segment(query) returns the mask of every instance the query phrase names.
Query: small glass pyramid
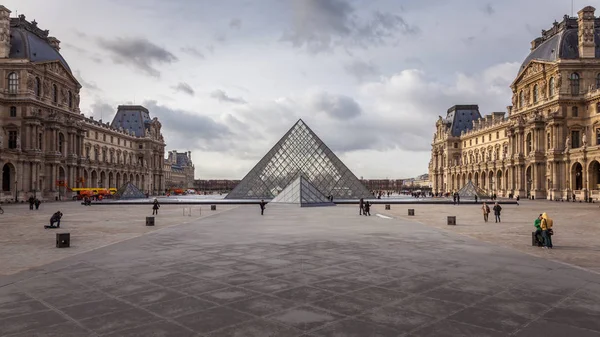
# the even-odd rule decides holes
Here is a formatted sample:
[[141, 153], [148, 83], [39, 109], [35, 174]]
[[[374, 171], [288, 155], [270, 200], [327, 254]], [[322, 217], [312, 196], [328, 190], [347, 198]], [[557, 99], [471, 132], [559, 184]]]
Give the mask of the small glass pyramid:
[[146, 198], [146, 195], [130, 182], [127, 182], [127, 183], [117, 190], [117, 191], [114, 196], [117, 199], [133, 199]]
[[476, 196], [480, 199], [485, 199], [489, 198], [489, 195], [482, 189], [474, 185], [472, 181], [470, 181], [458, 191], [458, 195], [462, 198], [473, 198]]
[[372, 195], [359, 180], [300, 118], [294, 125], [224, 199], [270, 199], [276, 196], [281, 192], [282, 186], [287, 186], [301, 174], [311, 185], [323, 195], [331, 195], [337, 199], [354, 199], [367, 198]]
[[315, 206], [334, 206], [335, 204], [328, 200], [327, 196], [324, 195], [318, 190], [306, 179], [301, 175], [289, 185], [274, 198], [269, 204], [277, 203], [288, 204], [296, 204], [302, 207]]

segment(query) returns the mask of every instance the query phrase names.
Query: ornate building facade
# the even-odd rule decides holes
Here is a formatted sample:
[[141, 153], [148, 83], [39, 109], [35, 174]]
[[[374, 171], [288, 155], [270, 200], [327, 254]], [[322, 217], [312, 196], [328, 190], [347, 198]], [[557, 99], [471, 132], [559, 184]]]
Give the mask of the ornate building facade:
[[523, 63], [511, 87], [513, 92], [512, 105], [507, 108], [508, 113], [494, 113], [483, 118], [476, 107], [459, 106], [449, 109], [446, 118], [440, 117], [436, 124], [429, 170], [434, 192], [454, 192], [470, 180], [480, 187], [499, 196], [517, 195], [522, 198], [527, 197], [570, 200], [575, 196], [576, 200], [600, 200], [600, 18], [595, 18], [595, 8], [588, 6], [578, 12], [578, 17], [565, 16], [561, 22], [555, 22], [549, 30], [542, 31], [542, 36], [532, 41], [530, 54]]
[[179, 188], [180, 189], [190, 189], [195, 187], [194, 180], [195, 168], [192, 162], [191, 151], [179, 153], [175, 150], [168, 152], [168, 158], [164, 160], [164, 170], [166, 185], [167, 189]]
[[[2, 178], [0, 182], [0, 200], [23, 200], [32, 195], [45, 199], [68, 198], [72, 196], [71, 187], [120, 187], [124, 182], [131, 181], [144, 191], [151, 193], [163, 193], [165, 186], [163, 170], [164, 140], [160, 132], [161, 126], [157, 119], [149, 119], [148, 111], [140, 107], [133, 108], [145, 110], [147, 117], [139, 123], [128, 125], [117, 121], [110, 125], [86, 117], [80, 112], [79, 105], [81, 85], [73, 75], [69, 66], [60, 53], [60, 41], [39, 28], [36, 22], [28, 22], [23, 15], [12, 19], [8, 9], [0, 5], [0, 73], [3, 79], [0, 84], [0, 165], [2, 169]], [[123, 106], [118, 111], [131, 112], [130, 108]]]

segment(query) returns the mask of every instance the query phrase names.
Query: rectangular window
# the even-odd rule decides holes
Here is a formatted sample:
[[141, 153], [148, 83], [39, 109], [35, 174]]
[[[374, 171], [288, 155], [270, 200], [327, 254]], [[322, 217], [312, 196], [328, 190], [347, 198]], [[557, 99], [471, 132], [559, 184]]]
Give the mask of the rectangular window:
[[106, 142], [106, 134], [103, 134], [103, 141]]
[[43, 135], [44, 134], [40, 133], [38, 135], [38, 149], [40, 149], [41, 151], [42, 147], [42, 143]]
[[475, 143], [477, 146], [478, 142], [478, 138], [479, 137], [475, 138]]
[[596, 145], [600, 145], [600, 128], [597, 128], [596, 131]]
[[488, 139], [490, 142], [492, 140], [492, 136], [493, 135], [489, 134]]
[[17, 131], [9, 131], [8, 134], [8, 148], [11, 149], [16, 149], [17, 147], [17, 135], [18, 137]]
[[117, 144], [120, 145], [120, 138], [117, 138]]
[[111, 145], [114, 141], [114, 140], [113, 136], [110, 137], [111, 141]]
[[496, 139], [499, 139], [499, 134], [500, 134], [498, 130], [496, 133]]
[[99, 133], [97, 131], [95, 134], [95, 138], [97, 141], [99, 137]]
[[466, 147], [466, 141], [463, 142], [463, 147]]
[[578, 117], [578, 107], [572, 107], [572, 117]]
[[453, 147], [456, 148], [458, 148], [458, 143], [455, 142]]
[[470, 139], [469, 142], [470, 146], [472, 146], [472, 139]]
[[141, 149], [143, 149], [143, 145], [141, 144], [139, 144], [138, 148]]
[[571, 135], [572, 148], [579, 148], [580, 146], [580, 132], [578, 131], [573, 131], [572, 130]]
[[11, 106], [10, 109], [10, 115], [8, 116], [12, 117], [16, 117], [17, 115], [17, 108], [15, 106]]

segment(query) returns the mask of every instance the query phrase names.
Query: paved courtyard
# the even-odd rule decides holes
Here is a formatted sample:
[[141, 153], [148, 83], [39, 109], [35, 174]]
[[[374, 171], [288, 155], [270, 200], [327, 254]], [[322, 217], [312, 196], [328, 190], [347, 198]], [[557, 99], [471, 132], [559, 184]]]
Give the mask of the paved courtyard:
[[[0, 224], [8, 228], [2, 245], [12, 245], [10, 251], [1, 250], [0, 268], [7, 268], [0, 278], [0, 336], [323, 336], [600, 336], [600, 275], [592, 272], [521, 252], [499, 243], [482, 242], [455, 228], [435, 228], [435, 222], [425, 226], [399, 214], [404, 211], [398, 205], [386, 213], [379, 205], [375, 210], [387, 216], [358, 217], [356, 207], [303, 208], [268, 206], [263, 218], [255, 206], [243, 206], [184, 217], [180, 206], [165, 206], [157, 219], [157, 228], [147, 229], [141, 221], [148, 211], [139, 207], [85, 207], [72, 204], [46, 204], [51, 210], [58, 206], [69, 211], [62, 226], [72, 234], [72, 248], [53, 249], [53, 232], [40, 229], [51, 213], [37, 215], [41, 223], [26, 210], [8, 208]], [[20, 261], [23, 271], [17, 272], [7, 259]], [[78, 219], [93, 219], [84, 224], [68, 219], [71, 213]], [[21, 228], [12, 227], [11, 216], [19, 219]], [[462, 227], [478, 226], [464, 219]], [[44, 254], [42, 260], [32, 259], [37, 254]], [[445, 218], [440, 208], [433, 213]], [[126, 232], [117, 238], [113, 232]], [[464, 207], [459, 215], [469, 214]], [[561, 251], [558, 244], [554, 256]]]

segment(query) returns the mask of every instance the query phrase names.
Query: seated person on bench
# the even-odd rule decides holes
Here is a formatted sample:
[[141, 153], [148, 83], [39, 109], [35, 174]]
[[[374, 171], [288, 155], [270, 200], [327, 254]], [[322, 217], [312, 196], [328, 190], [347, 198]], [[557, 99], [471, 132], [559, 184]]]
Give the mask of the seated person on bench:
[[[62, 218], [63, 212], [62, 214], [59, 210], [58, 212], [54, 213], [51, 218], [50, 221], [50, 226], [45, 226], [45, 228], [60, 228], [60, 219]], [[57, 226], [54, 226], [54, 223], [57, 223]]]

